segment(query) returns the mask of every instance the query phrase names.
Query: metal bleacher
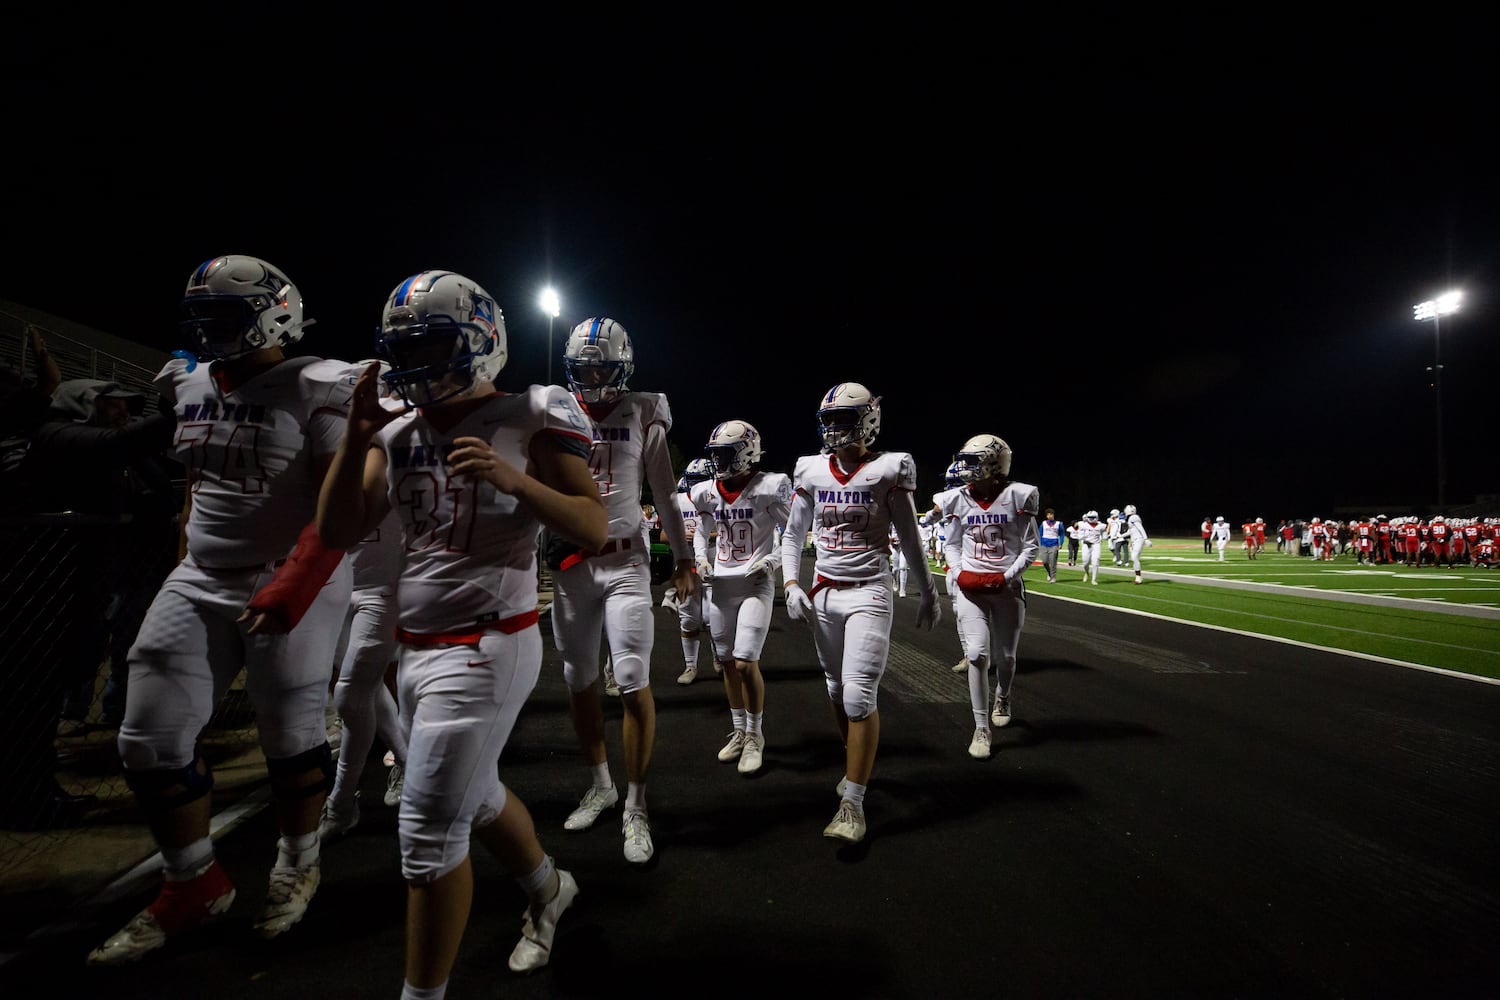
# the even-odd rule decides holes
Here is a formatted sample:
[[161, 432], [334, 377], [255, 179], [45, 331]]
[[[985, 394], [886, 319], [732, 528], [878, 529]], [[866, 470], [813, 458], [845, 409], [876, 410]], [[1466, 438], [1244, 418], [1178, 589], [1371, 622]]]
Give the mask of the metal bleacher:
[[35, 328], [43, 339], [64, 380], [87, 378], [115, 381], [146, 396], [146, 413], [154, 412], [158, 404], [158, 395], [152, 379], [169, 358], [168, 353], [123, 340], [105, 332], [96, 330], [0, 299], [0, 362], [12, 366], [29, 378], [36, 374], [28, 328]]

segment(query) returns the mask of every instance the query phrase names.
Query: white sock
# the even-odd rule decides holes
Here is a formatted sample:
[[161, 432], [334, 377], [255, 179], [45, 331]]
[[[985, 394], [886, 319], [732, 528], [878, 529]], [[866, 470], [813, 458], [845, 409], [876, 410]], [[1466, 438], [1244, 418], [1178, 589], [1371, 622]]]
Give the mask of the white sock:
[[558, 890], [559, 879], [552, 856], [547, 855], [536, 869], [530, 873], [515, 879], [531, 901], [544, 903], [554, 897]]
[[747, 734], [759, 736], [761, 733], [763, 712], [753, 713], [746, 711], [746, 728]]
[[747, 727], [747, 711], [743, 709], [731, 709], [731, 713], [733, 722], [733, 727], [736, 731], [745, 732]]
[[862, 803], [867, 790], [867, 786], [850, 781], [846, 781], [846, 786], [843, 798], [862, 810]]
[[294, 867], [306, 867], [319, 859], [319, 840], [316, 830], [302, 835], [283, 835], [278, 841], [278, 854], [276, 866], [281, 868]]
[[593, 786], [598, 789], [603, 790], [614, 787], [607, 760], [591, 767]]
[[408, 982], [404, 982], [401, 1000], [444, 1000], [446, 992], [447, 981], [435, 987], [423, 988], [414, 987]]
[[208, 837], [204, 837], [184, 847], [179, 848], [163, 847], [160, 852], [164, 860], [164, 877], [169, 881], [185, 881], [197, 876], [212, 862], [214, 855], [212, 840]]
[[700, 638], [697, 634], [693, 636], [682, 636], [681, 641], [685, 666], [696, 668], [699, 657]]
[[624, 812], [646, 812], [645, 791], [645, 783], [628, 782], [626, 804], [624, 808]]

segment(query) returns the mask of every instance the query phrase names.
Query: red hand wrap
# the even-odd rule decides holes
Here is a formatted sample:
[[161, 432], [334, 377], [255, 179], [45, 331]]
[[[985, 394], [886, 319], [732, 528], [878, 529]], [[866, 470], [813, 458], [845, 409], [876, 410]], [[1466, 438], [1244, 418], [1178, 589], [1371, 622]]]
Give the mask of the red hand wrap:
[[345, 554], [344, 550], [325, 547], [318, 538], [315, 524], [310, 523], [303, 530], [291, 554], [275, 572], [271, 581], [257, 592], [247, 606], [253, 611], [277, 613], [284, 618], [288, 631], [296, 627]]

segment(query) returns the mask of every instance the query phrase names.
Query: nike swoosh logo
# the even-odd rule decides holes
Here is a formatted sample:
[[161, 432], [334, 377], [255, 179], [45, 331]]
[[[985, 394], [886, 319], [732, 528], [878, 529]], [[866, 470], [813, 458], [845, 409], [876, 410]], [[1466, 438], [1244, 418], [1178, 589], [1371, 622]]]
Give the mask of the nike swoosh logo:
[[474, 661], [467, 661], [465, 666], [470, 667], [486, 666], [493, 661], [486, 659], [488, 660]]

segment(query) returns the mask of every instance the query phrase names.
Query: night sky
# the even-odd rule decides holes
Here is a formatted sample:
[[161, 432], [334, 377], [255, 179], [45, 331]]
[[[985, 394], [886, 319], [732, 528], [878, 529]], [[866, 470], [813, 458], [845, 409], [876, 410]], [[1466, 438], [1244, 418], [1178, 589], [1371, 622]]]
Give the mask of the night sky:
[[785, 471], [816, 446], [817, 399], [837, 381], [860, 380], [884, 398], [882, 446], [914, 453], [924, 500], [966, 437], [996, 432], [1015, 449], [1014, 477], [1036, 484], [1064, 518], [1134, 502], [1155, 534], [1192, 531], [1203, 514], [1237, 519], [1429, 510], [1436, 497], [1432, 324], [1413, 321], [1411, 305], [1453, 286], [1465, 289], [1465, 310], [1442, 324], [1448, 508], [1499, 490], [1492, 409], [1500, 218], [1495, 62], [1462, 24], [1358, 26], [1286, 39], [1281, 28], [1086, 34], [1069, 26], [992, 34], [973, 25], [906, 22], [847, 32], [833, 22], [688, 46], [648, 32], [628, 45], [606, 24], [544, 55], [515, 40], [487, 47], [493, 72], [396, 72], [390, 53], [286, 74], [240, 64], [146, 86], [125, 73], [61, 73], [41, 61], [9, 78], [2, 297], [162, 349], [175, 348], [177, 298], [195, 265], [222, 252], [262, 256], [291, 275], [316, 319], [303, 352], [352, 360], [370, 356], [381, 306], [392, 287], [417, 269], [452, 268], [481, 282], [505, 310], [511, 356], [502, 389], [546, 380], [548, 324], [536, 296], [550, 282], [563, 298], [553, 337], [555, 378], [568, 329], [595, 313], [620, 320], [636, 344], [635, 387], [669, 395], [675, 444], [692, 457], [719, 420], [745, 418], [763, 432], [768, 467]]

